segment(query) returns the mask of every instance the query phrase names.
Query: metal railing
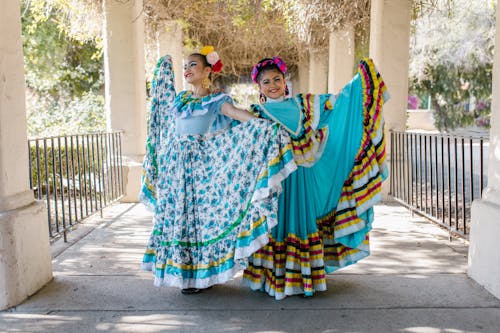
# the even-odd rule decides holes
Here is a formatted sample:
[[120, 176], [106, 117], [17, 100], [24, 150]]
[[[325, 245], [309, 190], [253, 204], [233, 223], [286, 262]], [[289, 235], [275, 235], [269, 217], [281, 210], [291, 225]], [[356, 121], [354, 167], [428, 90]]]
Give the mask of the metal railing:
[[468, 237], [470, 225], [470, 211], [472, 200], [481, 197], [482, 192], [487, 183], [487, 177], [488, 139], [480, 137], [455, 136], [439, 134], [428, 134], [409, 132], [401, 132], [393, 131], [391, 135], [391, 195], [398, 201], [418, 213], [447, 228], [450, 232], [465, 238]]
[[123, 196], [121, 141], [121, 132], [112, 132], [110, 133], [103, 133], [36, 138], [28, 140], [30, 185], [37, 199], [46, 201], [48, 216], [49, 235], [52, 241], [62, 236], [66, 242], [66, 233], [77, 223], [97, 212], [102, 213], [102, 209]]

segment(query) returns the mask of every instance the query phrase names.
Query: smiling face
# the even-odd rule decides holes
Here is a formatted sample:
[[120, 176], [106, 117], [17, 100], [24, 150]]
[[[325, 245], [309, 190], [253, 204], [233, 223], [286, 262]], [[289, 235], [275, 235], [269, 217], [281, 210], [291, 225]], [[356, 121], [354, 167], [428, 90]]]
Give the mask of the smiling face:
[[209, 77], [211, 70], [210, 66], [205, 65], [204, 60], [200, 55], [193, 54], [188, 57], [184, 66], [184, 77], [187, 82], [193, 85], [200, 84], [203, 79]]
[[286, 95], [286, 81], [283, 74], [278, 70], [276, 69], [264, 70], [260, 75], [259, 82], [259, 88], [261, 93], [268, 98], [277, 99]]

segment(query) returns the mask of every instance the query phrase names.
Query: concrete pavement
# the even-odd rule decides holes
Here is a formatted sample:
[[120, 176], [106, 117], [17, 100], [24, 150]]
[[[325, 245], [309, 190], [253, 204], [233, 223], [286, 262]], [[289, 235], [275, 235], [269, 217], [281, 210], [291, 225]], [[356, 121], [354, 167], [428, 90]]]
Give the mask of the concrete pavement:
[[74, 244], [53, 244], [54, 260], [54, 280], [18, 307], [0, 313], [0, 332], [286, 332], [404, 332], [419, 333], [500, 332], [500, 301], [467, 277], [467, 244], [460, 240], [448, 241], [448, 233], [417, 216], [412, 217], [406, 208], [392, 204], [381, 204], [375, 207], [376, 218], [374, 230], [371, 234], [372, 255], [358, 264], [328, 276], [328, 292], [317, 293], [312, 299], [296, 296], [277, 301], [263, 293], [253, 292], [242, 286], [240, 275], [228, 284], [217, 286], [199, 295], [182, 295], [177, 288], [154, 288], [152, 273], [140, 271], [140, 263], [151, 226], [151, 215], [139, 204], [119, 204], [107, 209], [103, 220], [95, 217], [70, 234]]

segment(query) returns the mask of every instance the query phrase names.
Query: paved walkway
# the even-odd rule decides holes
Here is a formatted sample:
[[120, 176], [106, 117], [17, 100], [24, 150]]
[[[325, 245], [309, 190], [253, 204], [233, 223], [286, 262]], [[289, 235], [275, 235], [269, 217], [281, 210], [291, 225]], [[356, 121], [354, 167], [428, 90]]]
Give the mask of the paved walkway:
[[217, 286], [202, 294], [185, 296], [176, 288], [154, 288], [151, 273], [139, 271], [141, 258], [151, 226], [151, 215], [139, 204], [120, 204], [107, 210], [103, 221], [97, 218], [87, 223], [69, 236], [82, 238], [66, 249], [58, 243], [52, 247], [56, 256], [53, 262], [54, 280], [20, 306], [0, 313], [0, 331], [15, 332], [278, 332], [433, 332], [500, 332], [500, 301], [466, 276], [467, 245], [457, 239], [449, 243], [447, 233], [418, 217], [413, 217], [404, 207], [385, 204], [376, 206], [375, 228], [372, 234], [372, 256], [359, 263], [328, 277], [328, 292], [318, 293], [313, 298], [293, 297], [277, 301], [263, 293], [253, 292], [240, 285], [241, 277], [237, 277], [229, 284]]

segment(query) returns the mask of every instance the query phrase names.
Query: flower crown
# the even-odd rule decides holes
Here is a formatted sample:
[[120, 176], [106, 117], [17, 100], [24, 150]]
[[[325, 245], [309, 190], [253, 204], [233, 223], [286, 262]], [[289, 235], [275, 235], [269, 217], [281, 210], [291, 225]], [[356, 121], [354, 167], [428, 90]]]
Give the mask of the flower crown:
[[255, 65], [254, 66], [251, 73], [252, 80], [257, 84], [259, 83], [257, 79], [258, 77], [259, 72], [261, 71], [263, 67], [271, 65], [276, 65], [280, 72], [284, 75], [285, 75], [287, 71], [287, 67], [285, 63], [280, 57], [275, 56], [272, 58], [263, 59]]
[[200, 50], [200, 54], [204, 55], [206, 57], [207, 61], [211, 66], [214, 73], [217, 73], [221, 71], [223, 66], [218, 54], [215, 51], [213, 46], [205, 46]]

